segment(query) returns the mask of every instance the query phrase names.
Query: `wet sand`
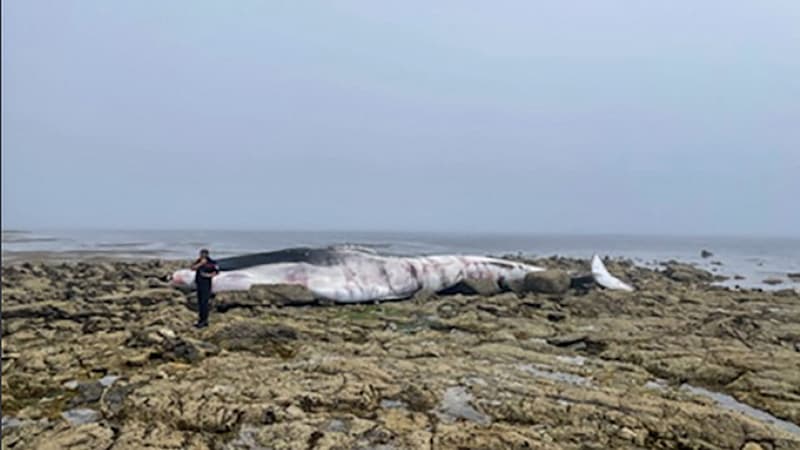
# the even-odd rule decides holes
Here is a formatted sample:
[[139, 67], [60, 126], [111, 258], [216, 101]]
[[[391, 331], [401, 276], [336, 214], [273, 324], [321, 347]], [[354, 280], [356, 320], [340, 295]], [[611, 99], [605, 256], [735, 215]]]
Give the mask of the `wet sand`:
[[[217, 295], [209, 329], [195, 330], [193, 297], [168, 288], [161, 278], [182, 263], [152, 260], [135, 262], [101, 261], [67, 263], [3, 261], [2, 448], [81, 448], [316, 449], [520, 448], [563, 449], [605, 448], [800, 449], [800, 293], [790, 290], [764, 292], [714, 287], [712, 275], [680, 264], [661, 272], [622, 262], [609, 262], [609, 270], [638, 287], [632, 294], [591, 289], [552, 294], [509, 292], [486, 296], [463, 294], [443, 296], [421, 294], [408, 301], [346, 306], [307, 305], [307, 299], [270, 289]], [[565, 270], [585, 267], [586, 261], [553, 258], [536, 263]]]

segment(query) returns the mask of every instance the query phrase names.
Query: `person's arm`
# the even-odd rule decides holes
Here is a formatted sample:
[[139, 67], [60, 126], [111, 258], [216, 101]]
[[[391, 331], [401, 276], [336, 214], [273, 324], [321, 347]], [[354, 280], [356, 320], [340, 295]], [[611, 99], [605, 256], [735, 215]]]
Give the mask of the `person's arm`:
[[219, 268], [218, 264], [214, 261], [212, 259], [212, 265], [213, 263], [214, 270], [211, 272], [202, 273], [203, 276], [210, 278], [212, 278], [219, 274]]
[[198, 270], [205, 262], [206, 261], [202, 258], [198, 258], [191, 266], [191, 270]]

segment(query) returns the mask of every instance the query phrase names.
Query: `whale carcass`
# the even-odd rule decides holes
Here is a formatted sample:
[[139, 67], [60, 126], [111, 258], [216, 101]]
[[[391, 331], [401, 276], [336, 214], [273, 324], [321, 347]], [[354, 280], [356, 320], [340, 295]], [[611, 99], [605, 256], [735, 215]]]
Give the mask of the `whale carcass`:
[[[255, 285], [283, 284], [300, 285], [306, 288], [318, 298], [340, 303], [348, 303], [409, 298], [419, 291], [441, 292], [468, 280], [491, 280], [501, 288], [506, 288], [514, 282], [522, 281], [528, 273], [543, 271], [544, 268], [509, 260], [482, 256], [444, 255], [405, 257], [379, 254], [372, 249], [353, 246], [334, 246], [322, 248], [301, 247], [222, 259], [218, 261], [220, 272], [212, 281], [212, 292], [248, 290]], [[592, 278], [600, 285], [609, 289], [630, 291], [634, 289], [613, 276], [607, 271], [600, 258], [595, 255], [592, 261]], [[171, 284], [177, 288], [194, 289], [194, 271], [182, 268], [171, 275]]]

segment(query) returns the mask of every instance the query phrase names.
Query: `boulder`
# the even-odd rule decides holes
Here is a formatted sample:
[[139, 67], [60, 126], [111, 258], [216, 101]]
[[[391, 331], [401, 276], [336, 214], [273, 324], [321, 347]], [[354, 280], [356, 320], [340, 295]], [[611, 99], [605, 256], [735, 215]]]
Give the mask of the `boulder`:
[[566, 272], [557, 270], [546, 270], [544, 271], [528, 273], [525, 278], [524, 283], [524, 287], [525, 291], [529, 292], [549, 294], [563, 294], [570, 288], [571, 280], [569, 276]]
[[704, 258], [709, 258], [715, 255], [712, 252], [705, 249], [704, 248], [701, 252], [701, 257]]
[[210, 343], [190, 338], [180, 338], [168, 341], [161, 356], [164, 360], [171, 361], [185, 361], [191, 363], [197, 362], [209, 356], [215, 355], [219, 353], [219, 348]]
[[[149, 327], [144, 329], [135, 331], [125, 343], [128, 348], [151, 348], [148, 357], [141, 354], [136, 358], [127, 360], [129, 365], [141, 365], [148, 359], [162, 359], [168, 361], [186, 361], [190, 363], [196, 362], [208, 356], [217, 354], [219, 350], [215, 345], [195, 339], [177, 336], [173, 330], [165, 327]], [[138, 358], [145, 358], [144, 361]]]
[[669, 262], [666, 266], [664, 273], [666, 276], [675, 281], [687, 283], [707, 283], [713, 281], [714, 277], [710, 272], [697, 268], [688, 264], [673, 262]]

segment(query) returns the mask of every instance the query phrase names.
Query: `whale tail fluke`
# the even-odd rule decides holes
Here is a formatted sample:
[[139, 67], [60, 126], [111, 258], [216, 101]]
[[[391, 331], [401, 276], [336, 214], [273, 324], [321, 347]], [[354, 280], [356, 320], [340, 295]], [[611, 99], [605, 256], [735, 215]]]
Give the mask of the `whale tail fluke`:
[[592, 276], [595, 282], [599, 285], [610, 290], [619, 290], [629, 292], [635, 291], [633, 287], [627, 284], [610, 274], [599, 256], [596, 254], [592, 256], [591, 267]]

